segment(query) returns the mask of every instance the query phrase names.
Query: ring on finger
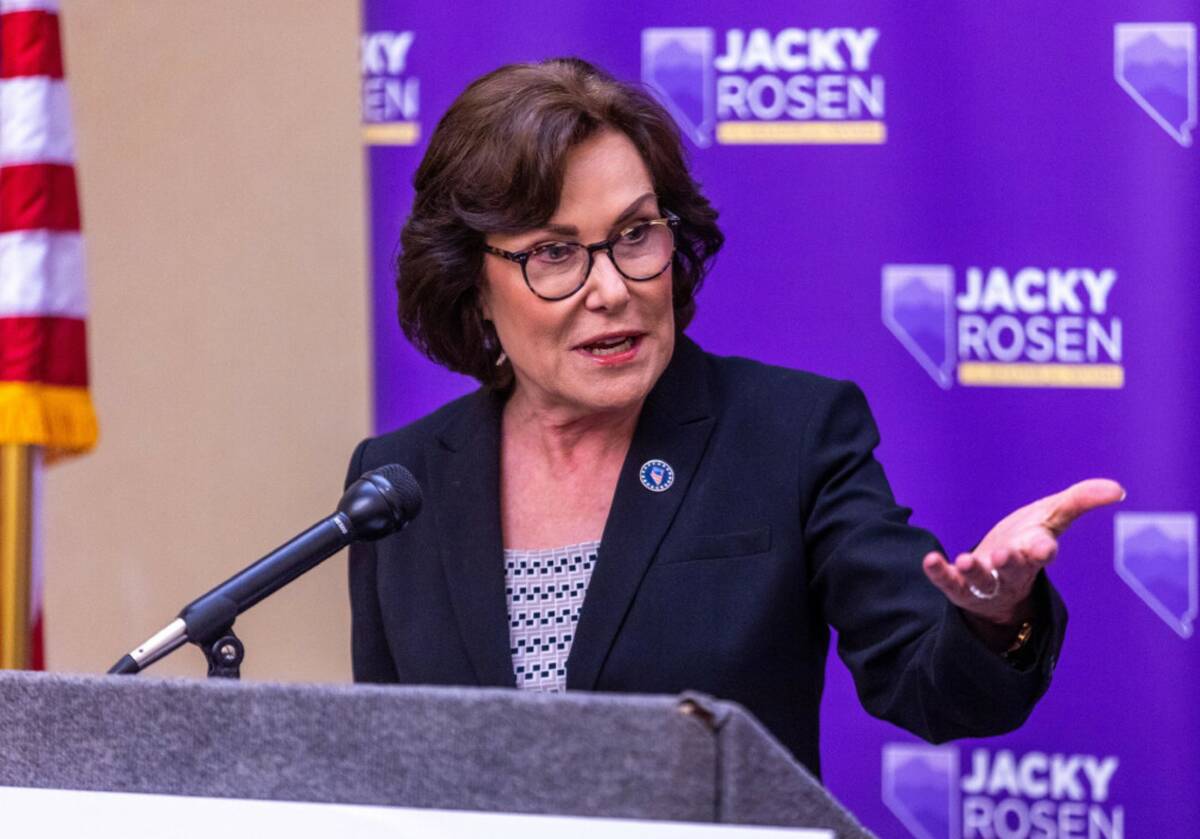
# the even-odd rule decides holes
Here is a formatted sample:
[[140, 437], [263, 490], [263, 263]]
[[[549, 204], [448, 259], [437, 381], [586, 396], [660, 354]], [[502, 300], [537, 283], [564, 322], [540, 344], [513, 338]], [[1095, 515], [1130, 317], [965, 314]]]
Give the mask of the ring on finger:
[[973, 584], [968, 584], [968, 588], [972, 595], [978, 599], [983, 600], [990, 600], [995, 598], [999, 593], [1001, 586], [999, 575], [995, 568], [988, 569], [995, 584], [989, 592], [983, 591]]

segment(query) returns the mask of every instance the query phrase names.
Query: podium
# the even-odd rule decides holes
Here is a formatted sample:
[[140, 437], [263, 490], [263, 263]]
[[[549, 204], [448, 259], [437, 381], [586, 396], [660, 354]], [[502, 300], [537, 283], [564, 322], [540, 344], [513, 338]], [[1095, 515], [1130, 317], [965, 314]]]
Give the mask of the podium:
[[825, 828], [841, 838], [872, 836], [740, 706], [699, 695], [672, 697], [588, 693], [534, 694], [514, 690], [360, 685], [297, 685], [0, 672], [0, 787], [25, 787], [530, 814]]

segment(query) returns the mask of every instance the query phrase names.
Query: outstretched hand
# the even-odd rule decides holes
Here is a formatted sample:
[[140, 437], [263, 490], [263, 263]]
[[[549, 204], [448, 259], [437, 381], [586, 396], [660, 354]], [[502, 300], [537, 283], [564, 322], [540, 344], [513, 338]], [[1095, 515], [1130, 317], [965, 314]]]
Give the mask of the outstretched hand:
[[1082, 514], [1096, 508], [1123, 500], [1125, 492], [1117, 482], [1106, 479], [1090, 479], [1075, 484], [1060, 492], [1037, 500], [1011, 513], [994, 526], [972, 552], [959, 554], [952, 564], [940, 553], [932, 552], [924, 557], [923, 568], [928, 578], [952, 603], [972, 616], [989, 624], [1013, 626], [1028, 618], [1031, 610], [1030, 596], [1036, 576], [1057, 554], [1059, 537]]

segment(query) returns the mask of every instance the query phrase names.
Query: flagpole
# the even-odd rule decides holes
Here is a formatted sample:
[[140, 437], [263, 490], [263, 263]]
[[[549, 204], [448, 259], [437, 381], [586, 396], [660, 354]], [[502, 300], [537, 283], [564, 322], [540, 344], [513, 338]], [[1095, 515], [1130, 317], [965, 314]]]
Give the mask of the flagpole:
[[15, 444], [0, 445], [0, 669], [29, 669], [31, 661], [30, 593], [32, 560], [33, 452], [30, 446]]
[[0, 669], [42, 667], [41, 630], [42, 623], [40, 528], [35, 518], [43, 455], [52, 452], [59, 457], [82, 454], [94, 447], [99, 430], [88, 390], [85, 283], [73, 142], [64, 75], [57, 0], [0, 0], [0, 29], [4, 58], [4, 81], [14, 96], [4, 95], [2, 156], [4, 257], [0, 263], [0, 403]]

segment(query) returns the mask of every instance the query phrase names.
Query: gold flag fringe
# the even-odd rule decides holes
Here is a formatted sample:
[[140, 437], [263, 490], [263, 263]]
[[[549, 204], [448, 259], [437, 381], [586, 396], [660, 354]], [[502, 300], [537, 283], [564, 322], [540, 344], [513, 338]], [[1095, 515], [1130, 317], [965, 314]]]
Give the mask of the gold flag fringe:
[[88, 390], [84, 388], [46, 385], [38, 383], [14, 382], [0, 382], [0, 444], [30, 445], [43, 447], [47, 461], [84, 453], [94, 447], [98, 438], [98, 423]]

